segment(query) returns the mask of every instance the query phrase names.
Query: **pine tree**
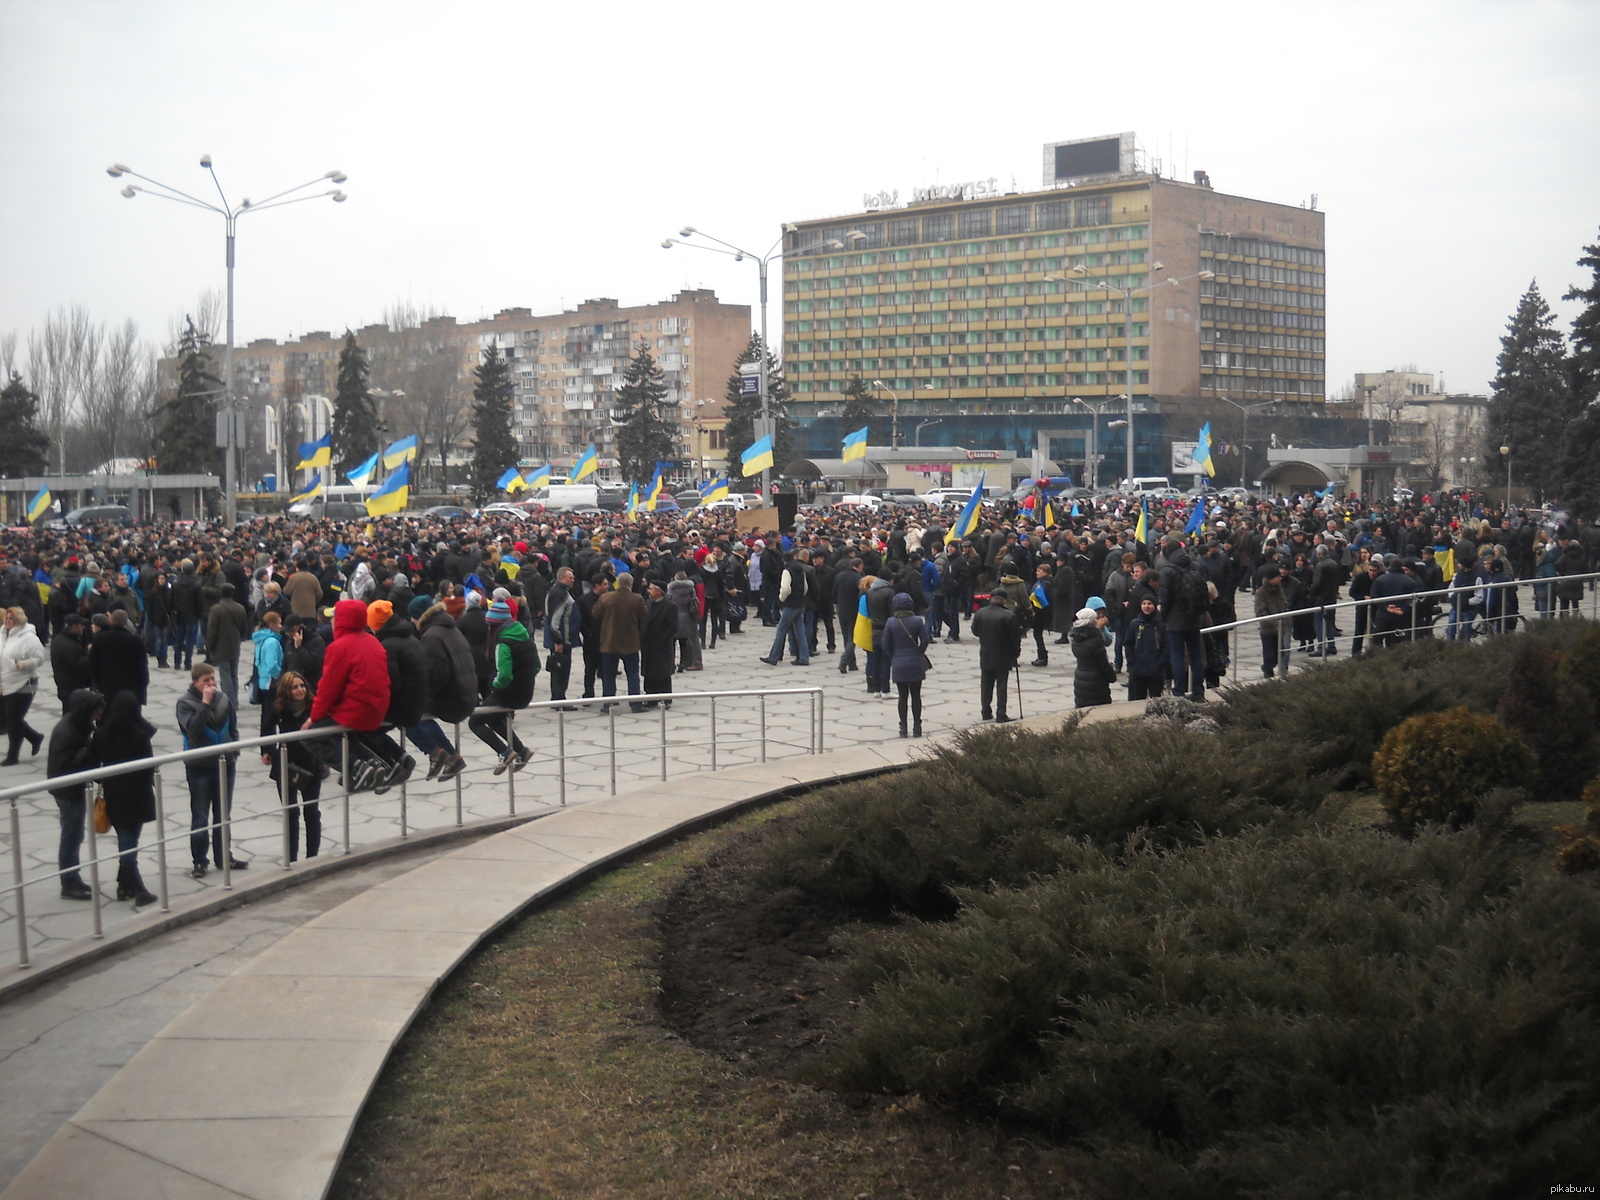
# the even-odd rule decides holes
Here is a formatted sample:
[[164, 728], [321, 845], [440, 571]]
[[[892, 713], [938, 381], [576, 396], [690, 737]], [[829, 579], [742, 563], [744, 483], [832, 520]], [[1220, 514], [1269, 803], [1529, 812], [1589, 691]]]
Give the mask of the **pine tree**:
[[1574, 320], [1568, 372], [1573, 394], [1579, 408], [1586, 408], [1600, 396], [1600, 243], [1585, 246], [1576, 264], [1591, 270], [1592, 278], [1587, 289], [1573, 285], [1563, 297], [1566, 301], [1580, 300], [1585, 306]]
[[[755, 439], [754, 427], [761, 414], [760, 395], [742, 396], [739, 366], [759, 360], [762, 347], [760, 335], [753, 333], [748, 344], [735, 361], [735, 369], [728, 382], [725, 394], [725, 413], [728, 422], [725, 433], [729, 483], [732, 490], [750, 492], [759, 488], [760, 474], [746, 478], [742, 476], [740, 462], [743, 453]], [[793, 459], [794, 423], [787, 415], [788, 388], [782, 372], [769, 351], [766, 360], [768, 375], [768, 410], [775, 423], [774, 462], [780, 468]]]
[[865, 426], [869, 428], [868, 445], [886, 445], [888, 436], [884, 424], [884, 413], [879, 396], [861, 376], [851, 376], [842, 390], [844, 400], [841, 437]]
[[473, 411], [474, 438], [470, 480], [474, 495], [481, 504], [496, 494], [498, 481], [507, 469], [518, 464], [519, 451], [513, 430], [514, 387], [509, 361], [502, 357], [496, 345], [491, 344], [474, 372]]
[[656, 461], [672, 461], [676, 456], [675, 424], [669, 424], [661, 411], [667, 392], [662, 369], [642, 343], [627, 366], [622, 385], [616, 390], [617, 424], [615, 439], [617, 454], [625, 480], [647, 484], [652, 477]]
[[353, 332], [347, 331], [345, 343], [340, 355], [332, 426], [331, 457], [337, 475], [344, 475], [370, 458], [379, 449], [378, 412], [369, 390], [370, 368], [366, 353], [357, 343]]
[[50, 439], [38, 426], [38, 396], [29, 389], [20, 374], [13, 371], [5, 388], [0, 391], [0, 430], [5, 430], [5, 437], [0, 442], [0, 476], [17, 478], [44, 473], [47, 468]]
[[209, 340], [198, 332], [192, 318], [185, 317], [185, 327], [178, 344], [178, 383], [175, 393], [159, 406], [157, 414], [156, 453], [160, 469], [165, 473], [217, 473], [219, 465], [219, 453], [215, 443], [215, 426], [222, 381], [213, 370]]
[[1564, 340], [1554, 325], [1554, 317], [1534, 282], [1521, 299], [1503, 340], [1488, 410], [1485, 451], [1490, 461], [1501, 462], [1500, 446], [1509, 445], [1518, 480], [1536, 493], [1554, 494], [1560, 487], [1564, 441], [1575, 412], [1568, 377]]

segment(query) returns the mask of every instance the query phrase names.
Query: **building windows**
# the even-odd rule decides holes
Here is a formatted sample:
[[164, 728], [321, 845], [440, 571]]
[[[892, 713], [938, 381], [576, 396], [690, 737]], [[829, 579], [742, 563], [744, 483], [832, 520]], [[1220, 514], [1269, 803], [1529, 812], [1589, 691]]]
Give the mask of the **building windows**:
[[995, 211], [995, 232], [1002, 235], [1026, 233], [1029, 229], [1030, 208], [1026, 205], [1015, 205], [1000, 208]]
[[[959, 214], [960, 237], [988, 237], [992, 231], [992, 210], [985, 209], [973, 211], [964, 211]], [[974, 253], [970, 246], [967, 252]]]
[[1035, 205], [1035, 228], [1039, 230], [1061, 229], [1068, 228], [1071, 224], [1071, 208], [1072, 200], [1064, 200], [1045, 202]]
[[949, 241], [954, 235], [955, 222], [952, 214], [928, 215], [922, 219], [923, 233], [923, 242], [936, 242]]

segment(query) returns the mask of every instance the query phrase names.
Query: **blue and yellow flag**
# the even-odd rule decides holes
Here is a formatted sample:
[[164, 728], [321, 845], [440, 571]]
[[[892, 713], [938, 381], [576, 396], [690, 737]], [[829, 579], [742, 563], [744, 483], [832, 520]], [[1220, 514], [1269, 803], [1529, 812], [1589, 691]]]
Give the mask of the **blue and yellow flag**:
[[569, 474], [568, 482], [574, 484], [581, 481], [598, 470], [598, 458], [594, 445], [591, 443], [574, 465]]
[[376, 453], [346, 475], [349, 482], [359, 487], [365, 487], [370, 483], [378, 465], [380, 455]]
[[946, 536], [946, 545], [956, 540], [969, 537], [975, 530], [978, 524], [985, 477], [980, 475], [980, 482], [975, 488], [962, 512]]
[[39, 520], [52, 506], [52, 494], [47, 487], [42, 487], [30, 501], [28, 507], [28, 519], [30, 523]]
[[638, 483], [631, 483], [626, 506], [626, 515], [629, 520], [636, 520], [639, 495]]
[[1031, 602], [1033, 607], [1040, 610], [1048, 609], [1051, 605], [1050, 595], [1043, 581], [1036, 581], [1030, 593]]
[[1194, 463], [1201, 468], [1207, 476], [1214, 476], [1216, 472], [1212, 460], [1209, 421], [1200, 428], [1197, 445], [1192, 457]]
[[416, 458], [418, 450], [418, 439], [415, 434], [390, 444], [382, 453], [383, 466], [387, 469], [392, 469], [403, 462], [409, 462]]
[[366, 506], [369, 516], [375, 517], [402, 511], [407, 505], [409, 498], [409, 485], [410, 463], [402, 463], [400, 467], [387, 479], [380, 489], [367, 499]]
[[656, 462], [654, 472], [646, 497], [646, 508], [650, 511], [655, 511], [657, 507], [657, 502], [663, 487], [663, 471], [671, 464], [660, 462]]
[[727, 497], [729, 493], [729, 483], [726, 475], [709, 482], [700, 489], [701, 505], [712, 503]]
[[1139, 515], [1134, 535], [1137, 542], [1148, 545], [1149, 540], [1149, 530], [1147, 504], [1147, 500], [1141, 497]]
[[770, 434], [753, 442], [741, 455], [742, 476], [747, 477], [760, 473], [762, 470], [771, 468], [774, 464], [773, 440]]
[[1184, 531], [1185, 536], [1189, 536], [1199, 530], [1203, 525], [1205, 508], [1203, 499], [1197, 499], [1193, 510], [1185, 526]]
[[1043, 508], [1043, 512], [1041, 523], [1046, 529], [1056, 525], [1056, 518], [1052, 503], [1047, 500]]
[[323, 491], [323, 482], [320, 472], [315, 472], [307, 483], [298, 494], [291, 496], [290, 500], [291, 504], [309, 501], [321, 495]]
[[298, 470], [313, 469], [329, 466], [331, 459], [331, 430], [318, 440], [299, 444], [299, 452], [300, 460], [294, 469]]
[[860, 598], [855, 622], [852, 634], [854, 644], [869, 653], [873, 650], [873, 627], [868, 611], [866, 596], [864, 592]]
[[497, 481], [496, 488], [514, 494], [528, 485], [516, 467], [508, 468]]
[[843, 461], [863, 460], [866, 456], [869, 427], [864, 427], [856, 431], [845, 435], [843, 442]]
[[529, 489], [548, 489], [552, 475], [552, 467], [547, 464], [531, 471], [524, 477]]

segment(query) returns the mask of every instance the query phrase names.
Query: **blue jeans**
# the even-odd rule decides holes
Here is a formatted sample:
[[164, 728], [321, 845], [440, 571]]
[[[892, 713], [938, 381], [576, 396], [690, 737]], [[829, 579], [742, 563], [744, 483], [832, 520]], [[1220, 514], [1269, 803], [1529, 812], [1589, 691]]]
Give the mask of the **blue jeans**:
[[165, 661], [168, 648], [168, 627], [164, 625], [156, 625], [152, 623], [145, 625], [144, 636], [147, 653], [161, 662]]
[[172, 644], [173, 666], [186, 669], [192, 666], [193, 651], [199, 636], [199, 623], [196, 619], [176, 622]]
[[[611, 654], [602, 652], [601, 659], [602, 693], [603, 697], [612, 697], [616, 695], [617, 674], [619, 665], [623, 668], [626, 676], [629, 697], [641, 694], [640, 675], [640, 654], [636, 652], [629, 654]], [[631, 706], [634, 711], [643, 711], [642, 704], [634, 702]]]
[[1313, 611], [1313, 621], [1317, 646], [1318, 651], [1326, 651], [1334, 649], [1333, 639], [1331, 631], [1334, 626], [1334, 616], [1324, 607], [1320, 606]]
[[[1188, 695], [1190, 699], [1203, 700], [1205, 691], [1205, 653], [1200, 629], [1177, 631], [1168, 629], [1168, 639], [1174, 694], [1182, 697], [1185, 693], [1184, 683], [1186, 678], [1190, 681]], [[1188, 671], [1185, 670], [1185, 652], [1188, 656]]]
[[77, 799], [54, 798], [58, 808], [60, 825], [60, 838], [58, 850], [58, 867], [63, 885], [73, 882], [82, 882], [79, 874], [80, 852], [84, 839], [86, 802], [80, 787]]
[[[185, 763], [191, 808], [191, 856], [195, 867], [207, 867], [207, 836], [209, 832], [213, 862], [220, 867], [224, 860], [223, 832], [221, 824], [225, 814], [231, 813], [231, 797], [234, 785], [235, 763], [229, 759], [226, 768], [226, 799], [221, 793], [219, 775], [215, 760]], [[215, 826], [208, 831], [207, 825]]]
[[418, 748], [429, 754], [440, 751], [453, 755], [457, 752], [446, 736], [441, 726], [434, 719], [425, 719], [415, 725], [406, 727], [405, 734]]
[[767, 657], [770, 662], [778, 662], [784, 657], [786, 641], [794, 643], [793, 650], [796, 657], [802, 664], [809, 663], [809, 638], [806, 633], [807, 610], [803, 607], [786, 606], [779, 610], [779, 618], [772, 647]]

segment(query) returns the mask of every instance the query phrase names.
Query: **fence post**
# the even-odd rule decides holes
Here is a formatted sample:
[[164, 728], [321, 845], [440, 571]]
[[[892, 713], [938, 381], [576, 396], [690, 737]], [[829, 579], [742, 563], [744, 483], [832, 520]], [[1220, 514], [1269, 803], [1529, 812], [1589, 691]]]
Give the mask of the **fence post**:
[[407, 776], [403, 769], [403, 765], [406, 754], [405, 748], [406, 742], [406, 736], [403, 728], [398, 730], [400, 747], [401, 761], [400, 798], [400, 810], [399, 814], [401, 831], [400, 835], [402, 840], [408, 839], [408, 803]]
[[161, 905], [161, 912], [165, 913], [170, 911], [164, 805], [164, 789], [161, 772], [159, 768], [154, 772], [153, 779], [156, 803], [158, 878], [158, 883]]
[[766, 699], [765, 692], [762, 692], [759, 698], [760, 732], [760, 761], [764, 764], [767, 760], [767, 733], [766, 710]]
[[610, 764], [610, 793], [614, 796], [617, 792], [616, 745], [616, 704], [607, 705], [607, 712], [609, 724]]
[[226, 784], [226, 755], [220, 754], [216, 757], [217, 771], [218, 803], [218, 837], [221, 848], [219, 865], [223, 872], [223, 886], [225, 890], [231, 890], [231, 867], [232, 857], [230, 831], [228, 822], [229, 810], [229, 800]]
[[566, 783], [565, 724], [565, 711], [558, 709], [558, 768], [560, 803], [564, 808], [566, 804]]
[[661, 747], [661, 781], [666, 781], [668, 777], [667, 730], [667, 708], [664, 701], [659, 707]]
[[282, 825], [282, 853], [283, 869], [287, 871], [291, 865], [291, 822], [300, 818], [298, 812], [291, 818], [289, 802], [290, 785], [290, 771], [288, 759], [289, 751], [287, 743], [280, 742], [277, 748], [279, 752], [280, 797]]
[[508, 815], [515, 816], [515, 797], [514, 782], [517, 766], [517, 755], [515, 748], [514, 710], [508, 709], [506, 715], [506, 740], [508, 803]]
[[717, 743], [716, 720], [716, 707], [717, 699], [714, 694], [710, 700], [710, 733], [711, 767], [713, 771], [717, 771]]
[[[13, 892], [16, 898], [16, 917], [19, 946], [19, 967], [26, 968], [30, 966], [29, 956], [25, 899], [24, 894], [19, 815], [16, 800], [9, 803], [9, 816], [14, 884]], [[86, 825], [92, 829], [92, 814], [87, 814]], [[98, 887], [94, 893], [98, 898]]]
[[[456, 825], [459, 828], [463, 826], [463, 807], [461, 773], [458, 769], [453, 776], [455, 795]], [[454, 745], [456, 749], [456, 754], [459, 755], [462, 745], [462, 725], [459, 720], [454, 723], [455, 733]]]
[[[100, 879], [97, 836], [94, 827], [93, 805], [89, 798], [89, 792], [86, 787], [84, 823], [90, 879], [93, 931], [96, 938], [103, 936], [102, 915], [102, 898], [100, 890]], [[19, 906], [19, 922], [23, 920]], [[21, 893], [19, 888], [18, 896], [20, 906]], [[13, 800], [13, 816], [15, 816], [15, 804]]]
[[350, 745], [349, 734], [346, 729], [341, 735], [342, 778], [343, 786], [343, 837], [344, 843], [342, 854], [347, 856], [351, 853], [350, 840], [350, 820], [351, 802], [350, 779]]
[[817, 716], [815, 738], [816, 753], [825, 753], [825, 711], [826, 695], [824, 691], [819, 688], [815, 693], [816, 701], [816, 712]]

